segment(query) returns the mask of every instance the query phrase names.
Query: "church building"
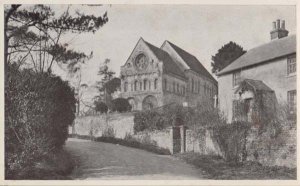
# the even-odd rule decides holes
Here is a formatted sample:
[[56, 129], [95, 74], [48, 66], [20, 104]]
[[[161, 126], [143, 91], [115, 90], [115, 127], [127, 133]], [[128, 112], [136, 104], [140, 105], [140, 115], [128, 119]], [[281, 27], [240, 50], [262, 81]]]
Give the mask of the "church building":
[[217, 82], [198, 60], [196, 57], [172, 43], [168, 41], [165, 41], [160, 48], [157, 47], [147, 42], [142, 38], [140, 38], [125, 64], [121, 68], [120, 77], [121, 75], [121, 90], [120, 97], [128, 99], [129, 102], [132, 106], [132, 110], [145, 110], [164, 106], [173, 103], [184, 104], [191, 107], [196, 106], [197, 103], [214, 104], [214, 98], [217, 93]]

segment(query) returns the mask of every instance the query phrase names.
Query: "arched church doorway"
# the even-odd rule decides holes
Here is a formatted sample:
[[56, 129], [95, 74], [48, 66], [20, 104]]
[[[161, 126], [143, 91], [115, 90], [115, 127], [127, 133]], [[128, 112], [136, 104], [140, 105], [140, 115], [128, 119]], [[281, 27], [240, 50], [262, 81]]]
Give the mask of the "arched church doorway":
[[149, 110], [153, 108], [157, 107], [157, 100], [154, 96], [150, 95], [148, 96], [146, 96], [143, 101], [142, 104], [143, 111], [144, 110]]

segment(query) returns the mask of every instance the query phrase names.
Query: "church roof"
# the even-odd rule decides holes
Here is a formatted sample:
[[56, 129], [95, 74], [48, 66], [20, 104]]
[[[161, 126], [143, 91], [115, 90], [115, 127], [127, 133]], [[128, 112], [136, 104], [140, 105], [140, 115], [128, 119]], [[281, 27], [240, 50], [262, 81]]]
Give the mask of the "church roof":
[[250, 88], [255, 92], [259, 91], [268, 92], [273, 92], [273, 90], [262, 81], [261, 80], [245, 79], [240, 83], [240, 84], [239, 88], [234, 92], [236, 93], [241, 89], [248, 87], [252, 87]]
[[279, 39], [273, 40], [270, 42], [251, 49], [222, 70], [218, 73], [218, 75], [222, 75], [240, 69], [251, 66], [256, 65], [284, 56], [295, 53], [296, 51], [296, 35], [293, 35]]
[[161, 49], [145, 41], [146, 44], [149, 48], [154, 54], [158, 59], [164, 63], [164, 71], [167, 73], [169, 73], [177, 75], [181, 77], [185, 78], [184, 74], [180, 68], [178, 66], [173, 60], [168, 53]]
[[218, 82], [215, 79], [206, 69], [195, 56], [182, 49], [169, 41], [165, 41], [168, 42], [170, 45], [184, 61], [189, 67], [192, 71], [196, 72], [203, 75], [212, 80], [215, 82]]

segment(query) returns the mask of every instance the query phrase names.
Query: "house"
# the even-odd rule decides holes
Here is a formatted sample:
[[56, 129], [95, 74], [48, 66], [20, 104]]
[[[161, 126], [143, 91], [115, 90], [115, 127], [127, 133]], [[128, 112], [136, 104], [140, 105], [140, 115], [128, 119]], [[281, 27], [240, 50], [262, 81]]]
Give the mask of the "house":
[[[296, 114], [296, 96], [297, 92], [296, 87], [296, 35], [287, 36], [289, 32], [285, 29], [285, 21], [276, 20], [278, 21], [273, 22], [273, 30], [270, 32], [271, 36], [271, 41], [263, 45], [252, 48], [218, 73], [219, 93], [219, 105], [220, 109], [226, 116], [229, 123], [234, 119], [241, 117], [248, 121], [252, 121], [256, 112], [253, 112], [255, 103], [259, 103], [261, 108], [255, 110], [266, 111], [270, 111], [279, 105], [287, 105], [290, 116]], [[241, 116], [237, 116], [238, 111], [242, 111], [245, 113]], [[243, 107], [239, 107], [240, 103], [242, 103]]]
[[169, 41], [165, 41], [160, 48], [159, 48], [140, 38], [126, 62], [121, 68], [120, 77], [121, 75], [121, 90], [120, 97], [127, 99], [132, 106], [133, 110], [144, 110], [159, 107], [173, 103], [181, 104], [185, 103], [191, 106], [195, 106], [197, 103], [208, 102], [213, 105], [213, 98], [217, 93], [217, 82], [207, 70], [203, 66], [196, 57], [184, 50]]

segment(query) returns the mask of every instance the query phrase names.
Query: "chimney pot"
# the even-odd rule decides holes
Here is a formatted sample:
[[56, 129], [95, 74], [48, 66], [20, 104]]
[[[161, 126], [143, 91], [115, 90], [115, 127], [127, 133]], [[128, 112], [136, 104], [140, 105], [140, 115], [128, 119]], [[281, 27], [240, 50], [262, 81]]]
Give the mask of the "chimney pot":
[[274, 20], [273, 25], [273, 30], [276, 30], [276, 22]]
[[280, 29], [280, 19], [277, 19], [277, 29]]
[[281, 29], [285, 30], [285, 20], [282, 20], [281, 27]]

